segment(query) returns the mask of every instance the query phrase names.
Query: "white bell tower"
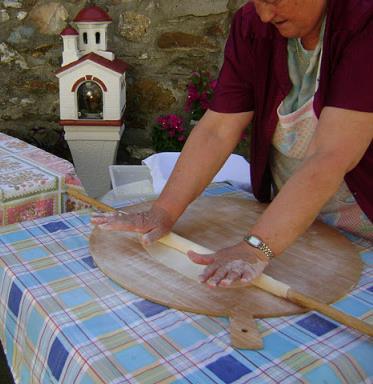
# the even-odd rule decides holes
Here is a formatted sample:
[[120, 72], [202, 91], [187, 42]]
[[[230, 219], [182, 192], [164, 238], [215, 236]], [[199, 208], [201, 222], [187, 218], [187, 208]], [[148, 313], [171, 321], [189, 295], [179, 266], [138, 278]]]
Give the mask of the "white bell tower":
[[81, 57], [78, 46], [78, 40], [79, 34], [72, 26], [67, 26], [60, 34], [63, 39], [63, 54], [62, 59], [63, 57], [62, 66], [66, 65], [77, 60]]
[[92, 52], [94, 52], [110, 60], [114, 60], [114, 54], [107, 51], [107, 29], [112, 20], [107, 13], [97, 6], [91, 6], [91, 7], [81, 10], [75, 18], [74, 21], [78, 28], [79, 32], [79, 48], [83, 55]]

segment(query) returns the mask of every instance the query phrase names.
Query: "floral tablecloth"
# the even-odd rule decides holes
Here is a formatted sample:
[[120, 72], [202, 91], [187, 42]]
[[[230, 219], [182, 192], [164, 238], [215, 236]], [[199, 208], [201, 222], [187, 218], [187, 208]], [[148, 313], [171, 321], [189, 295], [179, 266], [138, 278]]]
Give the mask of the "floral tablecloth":
[[75, 172], [73, 165], [67, 161], [10, 136], [0, 133], [0, 225], [5, 225], [41, 217], [49, 216], [81, 208], [82, 204], [66, 196], [66, 187], [71, 186], [84, 190]]
[[[316, 312], [311, 312], [296, 316], [257, 320], [264, 342], [264, 349], [256, 351], [234, 349], [230, 345], [229, 326], [227, 318], [216, 318], [177, 311], [149, 302], [116, 285], [96, 267], [89, 252], [88, 241], [91, 232], [89, 209], [11, 225], [0, 228], [0, 338], [17, 383], [116, 384], [124, 383], [223, 384], [237, 383], [270, 384], [310, 383], [319, 384], [342, 384], [373, 383], [373, 345], [371, 339]], [[357, 287], [335, 305], [338, 309], [373, 324], [373, 248], [361, 249], [361, 255], [366, 266]], [[243, 196], [228, 186], [214, 186], [206, 194]]]

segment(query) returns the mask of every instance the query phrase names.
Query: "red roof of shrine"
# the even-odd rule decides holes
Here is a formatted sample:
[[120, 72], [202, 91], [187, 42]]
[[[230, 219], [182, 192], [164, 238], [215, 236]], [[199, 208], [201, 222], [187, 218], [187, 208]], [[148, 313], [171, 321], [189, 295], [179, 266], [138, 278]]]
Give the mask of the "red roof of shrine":
[[68, 26], [59, 34], [62, 36], [67, 36], [71, 35], [69, 36], [79, 35], [79, 34], [73, 27], [69, 26]]
[[73, 67], [85, 61], [89, 60], [94, 62], [115, 72], [122, 74], [127, 71], [129, 65], [124, 61], [120, 59], [115, 59], [112, 61], [105, 58], [93, 52], [92, 52], [85, 55], [79, 59], [62, 67], [56, 71], [56, 74], [62, 73], [68, 69]]
[[81, 10], [77, 15], [73, 21], [76, 22], [108, 22], [112, 21], [111, 17], [101, 8], [97, 6], [90, 6]]

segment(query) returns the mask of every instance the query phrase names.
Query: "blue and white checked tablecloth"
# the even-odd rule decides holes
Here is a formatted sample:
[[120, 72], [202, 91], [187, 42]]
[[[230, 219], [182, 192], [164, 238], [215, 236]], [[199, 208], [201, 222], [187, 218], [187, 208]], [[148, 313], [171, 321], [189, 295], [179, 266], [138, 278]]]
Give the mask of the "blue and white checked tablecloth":
[[[38, 219], [0, 228], [0, 337], [17, 383], [65, 383], [70, 384], [113, 383], [202, 383], [318, 383], [371, 383], [373, 379], [373, 349], [372, 340], [315, 312], [297, 316], [258, 320], [258, 324], [264, 339], [264, 349], [257, 351], [232, 349], [229, 344], [228, 320], [181, 312], [151, 303], [119, 287], [94, 266], [88, 247], [90, 210]], [[360, 253], [366, 268], [356, 289], [335, 305], [339, 309], [373, 324], [373, 250], [368, 249]], [[214, 187], [209, 194], [235, 193], [231, 187]]]

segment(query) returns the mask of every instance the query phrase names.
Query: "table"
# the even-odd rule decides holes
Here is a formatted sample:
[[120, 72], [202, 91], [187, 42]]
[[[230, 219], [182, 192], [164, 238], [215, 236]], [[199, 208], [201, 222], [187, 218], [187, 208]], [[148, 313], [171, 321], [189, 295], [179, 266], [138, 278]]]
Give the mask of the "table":
[[5, 225], [41, 217], [49, 216], [81, 208], [82, 203], [70, 198], [66, 194], [66, 189], [69, 185], [84, 191], [80, 181], [75, 172], [73, 165], [67, 161], [13, 137], [0, 133], [0, 225]]
[[[6, 350], [7, 357], [17, 383], [106, 383], [172, 383], [176, 384], [193, 383], [207, 384], [212, 383], [338, 383], [352, 384], [373, 382], [373, 346], [369, 338], [338, 324], [322, 315], [314, 312], [296, 316], [257, 320], [263, 337], [265, 349], [257, 351], [232, 349], [229, 344], [228, 320], [182, 312], [151, 303], [121, 288], [104, 275], [95, 265], [88, 249], [90, 210], [83, 210], [11, 225], [0, 229], [0, 338]], [[365, 265], [364, 272], [356, 288], [346, 297], [334, 304], [339, 309], [373, 324], [373, 247], [360, 251]], [[206, 195], [245, 196], [228, 185], [214, 185], [207, 190]]]

